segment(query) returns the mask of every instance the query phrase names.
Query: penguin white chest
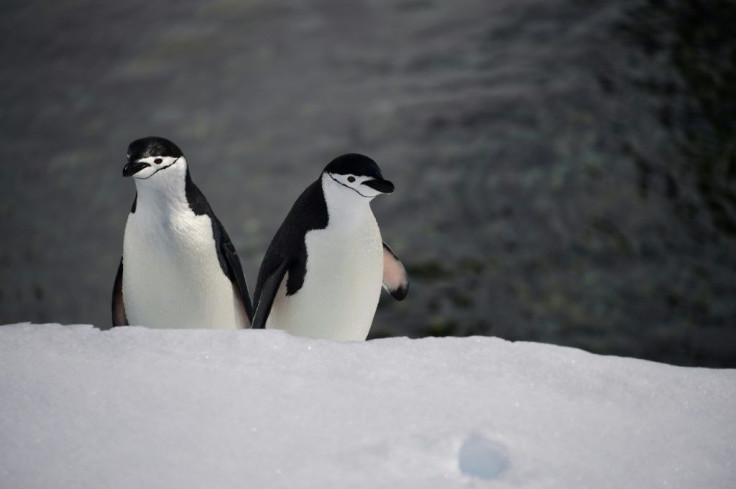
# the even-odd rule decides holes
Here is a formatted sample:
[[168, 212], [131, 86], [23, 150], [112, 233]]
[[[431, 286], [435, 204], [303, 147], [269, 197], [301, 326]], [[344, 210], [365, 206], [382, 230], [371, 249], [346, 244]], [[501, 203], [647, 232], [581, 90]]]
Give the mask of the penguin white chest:
[[165, 328], [216, 328], [231, 329], [243, 327], [247, 322], [233, 286], [220, 267], [210, 218], [205, 215], [195, 215], [190, 212], [163, 214], [147, 211], [139, 206], [137, 212], [129, 215], [124, 238], [123, 265], [123, 297], [129, 324]]
[[294, 295], [286, 296], [286, 277], [283, 281], [274, 302], [267, 324], [267, 328], [273, 327], [286, 330], [294, 334], [341, 341], [363, 341], [368, 335], [380, 296], [382, 280], [383, 261], [382, 242], [379, 229], [372, 212], [367, 212], [359, 221], [348, 227], [337, 226], [308, 232], [305, 237], [307, 253], [306, 273], [303, 285]]

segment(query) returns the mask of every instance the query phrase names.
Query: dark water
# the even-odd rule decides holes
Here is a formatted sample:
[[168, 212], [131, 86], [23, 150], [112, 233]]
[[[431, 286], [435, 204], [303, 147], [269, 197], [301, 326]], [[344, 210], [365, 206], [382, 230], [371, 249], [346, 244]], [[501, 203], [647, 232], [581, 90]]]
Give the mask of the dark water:
[[483, 335], [577, 346], [596, 352], [634, 356], [685, 365], [736, 366], [736, 28], [734, 1], [573, 1], [569, 0], [475, 1], [404, 0], [363, 2], [311, 1], [117, 2], [67, 1], [3, 2], [0, 127], [0, 323], [22, 321], [108, 324], [110, 289], [121, 250], [124, 221], [135, 191], [120, 175], [128, 141], [145, 135], [161, 135], [175, 140], [186, 152], [194, 176], [239, 248], [252, 288], [263, 251], [294, 199], [332, 157], [347, 151], [364, 152], [377, 160], [398, 191], [373, 203], [384, 237], [406, 263], [413, 279], [410, 295], [402, 304], [382, 299], [372, 336]]

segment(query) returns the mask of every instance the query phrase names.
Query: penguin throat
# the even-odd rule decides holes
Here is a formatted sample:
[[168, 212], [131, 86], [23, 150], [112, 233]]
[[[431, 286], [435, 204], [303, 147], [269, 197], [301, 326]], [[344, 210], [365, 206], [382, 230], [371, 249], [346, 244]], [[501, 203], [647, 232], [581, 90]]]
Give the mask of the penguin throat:
[[322, 189], [329, 216], [329, 227], [334, 225], [352, 227], [357, 225], [361, 222], [363, 217], [371, 213], [370, 203], [371, 199], [363, 196], [353, 189], [339, 182], [327, 174], [322, 176]]
[[136, 189], [138, 194], [137, 201], [137, 207], [158, 214], [169, 214], [173, 212], [180, 212], [188, 209], [188, 205], [186, 197], [185, 184], [187, 169], [178, 167], [172, 167], [164, 174], [159, 175], [157, 178], [136, 179]]

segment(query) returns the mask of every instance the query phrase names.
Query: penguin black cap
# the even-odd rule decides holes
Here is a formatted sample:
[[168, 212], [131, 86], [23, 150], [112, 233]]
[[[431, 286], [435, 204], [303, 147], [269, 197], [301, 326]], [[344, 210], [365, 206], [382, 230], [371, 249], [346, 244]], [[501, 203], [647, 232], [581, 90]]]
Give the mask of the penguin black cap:
[[375, 161], [368, 157], [360, 154], [351, 153], [340, 156], [331, 161], [325, 168], [324, 172], [343, 175], [349, 174], [365, 176], [369, 176], [378, 179], [383, 179], [381, 171]]
[[322, 172], [341, 175], [353, 174], [351, 175], [372, 177], [374, 180], [366, 182], [364, 184], [384, 193], [392, 193], [394, 189], [393, 183], [383, 178], [381, 171], [375, 161], [368, 157], [360, 154], [353, 153], [349, 153], [340, 156], [331, 161]]
[[129, 146], [127, 154], [129, 161], [133, 162], [146, 157], [160, 156], [175, 157], [179, 157], [183, 156], [181, 149], [174, 143], [167, 139], [159, 137], [147, 137], [133, 141]]

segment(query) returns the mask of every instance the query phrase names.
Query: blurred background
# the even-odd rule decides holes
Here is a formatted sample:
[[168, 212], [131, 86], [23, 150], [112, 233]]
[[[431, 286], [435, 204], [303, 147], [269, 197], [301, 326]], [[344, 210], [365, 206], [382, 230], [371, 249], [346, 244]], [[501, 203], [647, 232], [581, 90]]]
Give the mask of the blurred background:
[[409, 298], [400, 304], [383, 295], [371, 337], [492, 335], [507, 339], [545, 342], [684, 365], [736, 366], [736, 1], [433, 0], [257, 0], [169, 1], [4, 0], [0, 6], [2, 31], [0, 85], [0, 324], [22, 321], [109, 324], [111, 287], [122, 249], [123, 228], [134, 194], [134, 182], [121, 177], [128, 142], [152, 134], [173, 139], [187, 155], [193, 179], [205, 193], [240, 253], [252, 292], [263, 252], [295, 199], [333, 157], [345, 152], [362, 152], [374, 158], [398, 190], [372, 204], [385, 239], [405, 262], [412, 280]]

